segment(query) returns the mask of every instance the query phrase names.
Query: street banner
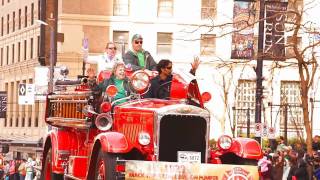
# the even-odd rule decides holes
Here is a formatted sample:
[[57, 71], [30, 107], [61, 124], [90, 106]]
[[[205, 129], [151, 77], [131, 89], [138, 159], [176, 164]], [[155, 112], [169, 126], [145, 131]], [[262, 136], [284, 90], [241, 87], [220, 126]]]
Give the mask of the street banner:
[[234, 59], [252, 59], [254, 54], [254, 28], [253, 26], [255, 18], [255, 10], [254, 6], [255, 4], [254, 2], [246, 1], [234, 1], [233, 20], [233, 26], [232, 43], [231, 58]]
[[213, 164], [184, 163], [170, 162], [143, 161], [127, 161], [126, 166], [125, 179], [132, 180], [149, 180], [172, 179], [177, 180], [194, 179], [201, 180], [199, 179], [222, 180], [236, 179], [251, 180], [255, 180], [259, 179], [258, 168], [257, 166], [239, 165]]
[[5, 91], [0, 91], [0, 118], [6, 118], [7, 106], [7, 92]]
[[27, 84], [21, 83], [23, 84], [19, 84], [18, 100], [18, 104], [21, 105], [33, 105], [35, 101], [35, 85], [33, 84]]
[[268, 60], [285, 60], [285, 34], [284, 36], [285, 28], [286, 13], [287, 7], [288, 2], [268, 1], [265, 2], [266, 14], [265, 35], [264, 51], [263, 58], [263, 59]]

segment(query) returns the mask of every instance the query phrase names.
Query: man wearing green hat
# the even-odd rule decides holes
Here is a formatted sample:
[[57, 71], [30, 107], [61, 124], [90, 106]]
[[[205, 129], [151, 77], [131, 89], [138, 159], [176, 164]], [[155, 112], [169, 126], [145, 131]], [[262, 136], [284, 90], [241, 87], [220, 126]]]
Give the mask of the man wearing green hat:
[[157, 69], [156, 68], [156, 63], [150, 53], [142, 48], [143, 40], [142, 36], [139, 34], [135, 34], [132, 38], [132, 49], [128, 50], [126, 54], [125, 54], [123, 58], [126, 65], [131, 65], [131, 66], [134, 71], [142, 69], [153, 70]]

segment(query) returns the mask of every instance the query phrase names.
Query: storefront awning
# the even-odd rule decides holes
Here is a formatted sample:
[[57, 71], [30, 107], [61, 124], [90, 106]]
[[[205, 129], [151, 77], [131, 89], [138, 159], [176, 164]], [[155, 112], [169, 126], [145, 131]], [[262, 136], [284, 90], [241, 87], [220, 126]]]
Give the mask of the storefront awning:
[[42, 147], [43, 142], [43, 138], [38, 139], [35, 137], [23, 135], [0, 135], [0, 148], [3, 144], [7, 144], [11, 146], [15, 146], [30, 147]]

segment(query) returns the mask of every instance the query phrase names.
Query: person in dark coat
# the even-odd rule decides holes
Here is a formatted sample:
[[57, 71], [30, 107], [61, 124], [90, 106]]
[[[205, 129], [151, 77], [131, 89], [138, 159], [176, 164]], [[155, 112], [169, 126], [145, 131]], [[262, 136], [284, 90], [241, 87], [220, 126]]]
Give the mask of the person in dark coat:
[[283, 173], [284, 167], [284, 158], [282, 153], [281, 152], [277, 152], [273, 155], [272, 160], [272, 171], [271, 176], [272, 174], [272, 179], [277, 180], [282, 180]]
[[128, 50], [124, 56], [123, 59], [126, 65], [132, 66], [131, 67], [133, 71], [142, 70], [149, 70], [151, 71], [156, 69], [156, 67], [157, 63], [154, 60], [150, 53], [142, 48], [143, 40], [142, 36], [139, 34], [135, 34], [132, 38], [132, 49]]
[[[151, 80], [151, 84], [149, 89], [147, 93], [144, 97], [147, 98], [154, 98], [165, 99], [170, 97], [171, 86], [172, 78], [173, 78], [172, 71], [173, 66], [171, 61], [167, 59], [164, 59], [160, 60], [157, 66], [157, 70], [159, 74], [154, 78]], [[192, 67], [190, 71], [191, 74], [195, 75], [197, 69], [200, 63], [200, 61], [198, 57], [196, 57], [191, 65]]]

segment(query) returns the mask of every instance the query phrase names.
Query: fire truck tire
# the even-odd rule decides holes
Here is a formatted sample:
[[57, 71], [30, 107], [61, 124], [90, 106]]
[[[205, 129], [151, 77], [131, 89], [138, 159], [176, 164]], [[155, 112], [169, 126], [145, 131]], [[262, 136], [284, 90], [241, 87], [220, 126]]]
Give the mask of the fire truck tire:
[[99, 179], [110, 180], [115, 180], [116, 178], [116, 171], [115, 171], [117, 155], [115, 154], [104, 152], [100, 149], [97, 159], [95, 167], [95, 180], [101, 180]]
[[52, 150], [50, 147], [45, 154], [46, 154], [46, 157], [44, 157], [45, 159], [42, 172], [41, 175], [41, 180], [63, 180], [63, 175], [57, 174], [52, 172]]

